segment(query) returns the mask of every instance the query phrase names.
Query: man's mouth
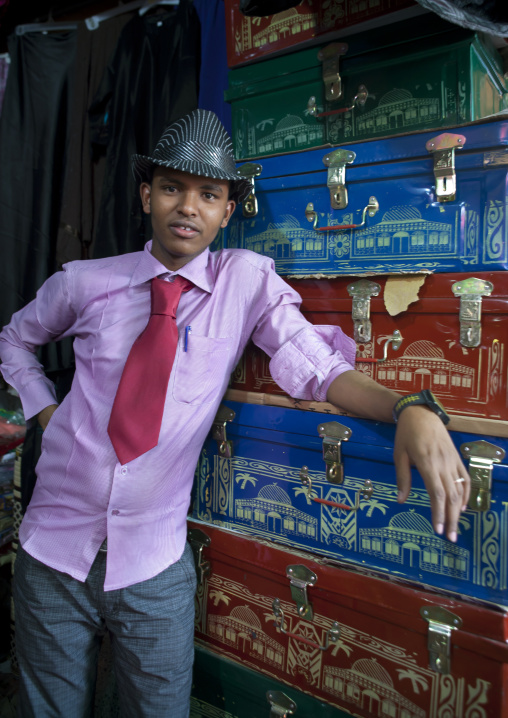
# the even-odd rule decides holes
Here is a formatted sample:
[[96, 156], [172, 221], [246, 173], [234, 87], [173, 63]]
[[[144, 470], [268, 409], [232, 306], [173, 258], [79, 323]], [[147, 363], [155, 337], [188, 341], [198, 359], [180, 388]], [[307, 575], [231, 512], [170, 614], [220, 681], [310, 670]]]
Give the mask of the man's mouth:
[[195, 236], [199, 233], [199, 229], [195, 224], [188, 222], [176, 222], [172, 224], [171, 223], [170, 228], [173, 233], [180, 237], [186, 238], [190, 238]]

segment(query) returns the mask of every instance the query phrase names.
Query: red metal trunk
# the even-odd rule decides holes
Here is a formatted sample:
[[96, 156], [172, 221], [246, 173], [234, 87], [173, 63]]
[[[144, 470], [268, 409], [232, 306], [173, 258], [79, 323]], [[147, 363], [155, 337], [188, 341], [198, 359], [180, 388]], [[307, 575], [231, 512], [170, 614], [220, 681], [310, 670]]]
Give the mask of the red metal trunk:
[[507, 695], [508, 683], [508, 625], [506, 613], [491, 607], [416, 588], [393, 579], [386, 580], [321, 559], [201, 523], [189, 522], [191, 541], [198, 548], [202, 531], [210, 540], [197, 563], [205, 575], [197, 593], [196, 640], [234, 660], [361, 717], [392, 716], [399, 718], [504, 718], [508, 713]]
[[[359, 282], [355, 278], [287, 280], [302, 296], [302, 312], [313, 324], [338, 325], [357, 341], [357, 369], [367, 374], [380, 383], [402, 394], [408, 394], [426, 388], [432, 389], [450, 413], [506, 421], [508, 417], [507, 357], [506, 346], [508, 339], [508, 272], [490, 272], [474, 275], [479, 279], [493, 285], [491, 293], [479, 299], [455, 296], [457, 285], [474, 276], [456, 273], [413, 276], [371, 277], [372, 282], [379, 285], [378, 295], [370, 298], [370, 315], [353, 321], [353, 299], [348, 289]], [[271, 378], [269, 370], [269, 358], [255, 346], [251, 344], [234, 375], [231, 387], [238, 390], [276, 394], [283, 393]], [[470, 326], [479, 334], [477, 346], [467, 346]], [[409, 287], [416, 300], [406, 305], [403, 298]], [[394, 316], [389, 315], [387, 307], [395, 303], [401, 311]], [[397, 330], [401, 336], [399, 347], [391, 339]], [[473, 312], [478, 312], [478, 323], [474, 323]], [[371, 324], [370, 338], [367, 331], [369, 320]]]
[[267, 55], [278, 54], [315, 41], [325, 39], [328, 35], [347, 34], [347, 30], [352, 27], [357, 31], [363, 29], [366, 23], [376, 20], [379, 25], [393, 21], [403, 16], [393, 13], [405, 9], [413, 9], [415, 15], [418, 7], [412, 0], [380, 0], [370, 3], [363, 3], [352, 0], [345, 0], [320, 3], [305, 0], [294, 8], [265, 17], [246, 17], [240, 12], [238, 0], [225, 0], [226, 12], [226, 35], [228, 63], [230, 67], [258, 60], [265, 59]]

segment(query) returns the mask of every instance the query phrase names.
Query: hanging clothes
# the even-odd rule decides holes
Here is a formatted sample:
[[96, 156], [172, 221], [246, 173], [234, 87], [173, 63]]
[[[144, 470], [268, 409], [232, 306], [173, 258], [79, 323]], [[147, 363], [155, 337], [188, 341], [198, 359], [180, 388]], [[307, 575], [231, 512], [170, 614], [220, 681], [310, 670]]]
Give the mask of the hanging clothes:
[[432, 11], [453, 24], [494, 35], [505, 37], [508, 33], [508, 6], [505, 0], [452, 0], [418, 0], [419, 4], [427, 9]]
[[199, 85], [199, 108], [215, 112], [229, 133], [232, 134], [232, 121], [231, 104], [224, 102], [224, 92], [228, 87], [228, 71], [226, 47], [226, 32], [224, 0], [194, 0], [194, 4], [201, 23], [201, 63]]
[[198, 17], [190, 0], [181, 0], [178, 6], [161, 7], [158, 11], [135, 17], [124, 27], [114, 56], [106, 72], [90, 111], [93, 143], [106, 146], [106, 168], [93, 252], [96, 258], [140, 250], [150, 235], [146, 220], [147, 215], [142, 214], [138, 188], [131, 171], [131, 155], [135, 153], [150, 154], [165, 127], [173, 121], [197, 108], [200, 59], [200, 26]]
[[98, 152], [92, 153], [90, 128], [87, 112], [98, 89], [107, 66], [116, 48], [122, 29], [132, 19], [132, 14], [127, 13], [119, 15], [101, 23], [97, 29], [90, 31], [84, 23], [79, 24], [77, 34], [77, 47], [76, 54], [79, 59], [75, 66], [73, 82], [74, 91], [71, 111], [70, 134], [61, 211], [56, 250], [56, 263], [59, 268], [66, 262], [78, 259], [86, 259], [92, 256], [90, 252], [99, 205], [106, 161], [104, 148], [100, 147]]
[[245, 16], [264, 17], [278, 13], [294, 7], [300, 4], [301, 0], [240, 0], [239, 9]]
[[2, 220], [0, 224], [0, 245], [2, 249], [2, 260], [0, 264], [1, 308], [1, 325], [7, 323], [14, 312], [33, 299], [38, 288], [55, 269], [55, 247], [60, 211], [69, 127], [72, 82], [76, 47], [76, 31], [53, 33], [33, 33], [10, 36], [8, 42], [11, 61], [0, 122], [0, 203]]
[[2, 111], [3, 100], [10, 64], [10, 57], [8, 53], [0, 54], [0, 116]]

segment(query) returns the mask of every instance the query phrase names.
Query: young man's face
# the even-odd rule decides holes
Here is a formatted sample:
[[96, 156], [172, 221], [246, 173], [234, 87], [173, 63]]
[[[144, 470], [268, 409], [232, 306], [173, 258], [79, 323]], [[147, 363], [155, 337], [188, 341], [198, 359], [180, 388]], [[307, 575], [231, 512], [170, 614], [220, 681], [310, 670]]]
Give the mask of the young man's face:
[[179, 269], [202, 252], [212, 243], [220, 229], [226, 226], [235, 208], [235, 201], [228, 199], [229, 181], [212, 179], [164, 167], [156, 167], [151, 185], [145, 182], [141, 184], [140, 191], [144, 212], [151, 215], [153, 233], [152, 254], [169, 270], [173, 271]]

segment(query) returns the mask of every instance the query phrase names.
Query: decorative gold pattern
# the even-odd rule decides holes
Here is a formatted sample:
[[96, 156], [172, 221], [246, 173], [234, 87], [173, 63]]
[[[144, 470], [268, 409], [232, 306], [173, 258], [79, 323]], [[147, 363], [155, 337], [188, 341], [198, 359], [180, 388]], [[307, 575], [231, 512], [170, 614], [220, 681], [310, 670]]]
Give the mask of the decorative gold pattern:
[[499, 537], [500, 533], [499, 516], [492, 511], [481, 512], [482, 538], [481, 536], [482, 565], [480, 580], [482, 585], [491, 588], [497, 588], [499, 580], [498, 569], [500, 553]]
[[468, 685], [468, 693], [466, 710], [465, 714], [465, 718], [487, 718], [489, 714], [486, 709], [488, 705], [488, 691], [490, 684], [483, 680], [477, 679], [476, 686]]
[[506, 208], [508, 204], [508, 197], [504, 204], [497, 200], [491, 200], [487, 203], [485, 217], [484, 256], [484, 262], [502, 261], [506, 261], [508, 253], [508, 243], [506, 233]]
[[489, 359], [489, 366], [488, 371], [489, 385], [488, 392], [489, 398], [495, 398], [500, 391], [502, 386], [502, 379], [501, 374], [504, 363], [504, 345], [498, 339], [494, 339], [492, 343]]

